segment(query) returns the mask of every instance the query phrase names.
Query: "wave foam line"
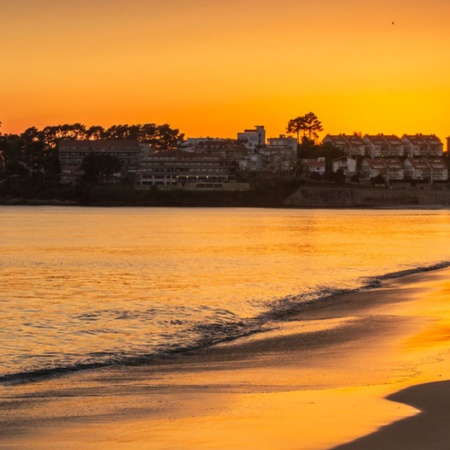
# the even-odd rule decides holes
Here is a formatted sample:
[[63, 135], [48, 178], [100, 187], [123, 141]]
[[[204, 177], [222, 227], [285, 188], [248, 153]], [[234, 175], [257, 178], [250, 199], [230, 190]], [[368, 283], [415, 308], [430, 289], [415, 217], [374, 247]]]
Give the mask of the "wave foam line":
[[331, 299], [346, 294], [376, 288], [382, 285], [382, 281], [399, 278], [410, 275], [442, 269], [450, 267], [450, 261], [446, 261], [435, 264], [397, 271], [364, 279], [360, 287], [353, 289], [341, 289], [330, 287], [320, 287], [314, 291], [286, 297], [271, 304], [271, 309], [253, 318], [224, 323], [225, 322], [198, 325], [193, 329], [200, 332], [200, 337], [193, 344], [162, 350], [153, 354], [115, 358], [106, 361], [89, 363], [81, 363], [63, 367], [45, 368], [24, 372], [7, 374], [0, 376], [0, 384], [7, 385], [23, 384], [53, 377], [67, 375], [79, 371], [100, 369], [110, 367], [143, 365], [153, 363], [173, 355], [202, 348], [213, 346], [217, 344], [234, 340], [257, 333], [268, 331], [268, 324], [287, 319], [292, 315], [299, 312], [305, 305]]

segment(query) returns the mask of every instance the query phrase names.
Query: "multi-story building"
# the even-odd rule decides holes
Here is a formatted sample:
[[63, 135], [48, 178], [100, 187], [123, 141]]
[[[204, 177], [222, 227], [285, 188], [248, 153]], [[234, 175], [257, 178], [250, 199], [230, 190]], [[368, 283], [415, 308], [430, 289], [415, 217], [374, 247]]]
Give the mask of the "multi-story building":
[[266, 139], [266, 134], [264, 126], [255, 126], [255, 129], [247, 129], [242, 132], [238, 132], [237, 137], [238, 141], [242, 141], [248, 150], [255, 150], [260, 147], [265, 145]]
[[73, 183], [84, 174], [81, 168], [84, 159], [87, 155], [94, 154], [110, 155], [117, 158], [121, 166], [120, 174], [117, 174], [119, 179], [130, 173], [136, 173], [139, 169], [141, 150], [141, 145], [138, 141], [128, 140], [63, 140], [58, 144], [61, 173], [61, 183]]
[[236, 169], [239, 165], [239, 161], [248, 154], [249, 150], [241, 142], [230, 139], [221, 139], [223, 140], [205, 141], [201, 142], [195, 147], [196, 153], [208, 155], [220, 156], [226, 160], [227, 167], [232, 171]]
[[404, 147], [401, 140], [397, 136], [393, 135], [387, 135], [379, 134], [377, 135], [366, 135], [363, 137], [363, 141], [366, 147], [366, 155], [371, 158], [388, 157], [402, 157], [404, 154]]
[[443, 154], [443, 145], [439, 138], [434, 135], [424, 135], [420, 134], [412, 135], [406, 135], [406, 134], [402, 136], [401, 140], [404, 146], [406, 156], [411, 158], [430, 157], [441, 157]]
[[388, 149], [388, 156], [391, 157], [403, 157], [404, 155], [404, 146], [401, 140], [398, 136], [394, 135], [382, 135], [384, 139], [386, 142]]
[[365, 156], [366, 147], [360, 136], [356, 134], [352, 135], [339, 134], [341, 135], [328, 135], [323, 139], [322, 143], [328, 143], [341, 150], [348, 156], [353, 157], [361, 156]]
[[389, 149], [387, 144], [383, 137], [379, 134], [380, 135], [366, 135], [363, 137], [363, 141], [366, 148], [366, 154], [370, 159], [378, 158], [384, 156], [389, 156]]
[[401, 162], [398, 158], [365, 158], [361, 164], [361, 172], [365, 178], [374, 178], [380, 175], [388, 182], [395, 180], [395, 181], [399, 181], [404, 179], [404, 170], [403, 166]]
[[281, 135], [276, 138], [268, 138], [268, 145], [260, 150], [260, 152], [264, 157], [267, 169], [273, 171], [277, 172], [281, 171], [284, 172], [293, 170], [297, 163], [297, 141], [295, 138], [287, 137], [285, 135]]
[[[403, 135], [401, 139], [395, 135], [386, 135], [382, 134], [372, 135], [365, 135], [362, 139], [357, 135], [349, 135], [341, 134], [339, 135], [328, 135], [324, 138], [323, 143], [330, 143], [336, 147], [344, 151], [347, 156], [366, 156], [371, 158], [390, 157], [400, 157], [407, 156], [412, 158], [419, 157], [441, 157], [443, 154], [443, 145], [439, 138], [434, 135], [424, 135], [420, 134], [412, 135]], [[450, 137], [448, 139], [450, 148]]]
[[297, 143], [296, 139], [281, 135], [277, 138], [268, 138], [268, 146], [261, 146], [254, 150], [247, 150], [246, 154], [242, 156], [239, 162], [239, 169], [243, 171], [257, 171], [284, 172], [294, 171], [297, 163]]
[[239, 160], [239, 170], [243, 171], [258, 172], [264, 170], [264, 159], [262, 154], [256, 153], [251, 153]]
[[437, 158], [428, 158], [427, 161], [431, 169], [430, 178], [430, 182], [437, 181], [447, 181], [449, 177], [448, 166], [443, 158], [435, 157]]
[[261, 149], [259, 153], [263, 158], [263, 169], [273, 172], [286, 172], [293, 171], [296, 165], [296, 153], [297, 152], [293, 153], [291, 147], [271, 147], [267, 146], [267, 147]]
[[448, 168], [445, 162], [442, 158], [407, 158], [404, 162], [405, 178], [416, 181], [424, 180], [432, 182], [435, 181], [448, 181]]
[[158, 153], [150, 153], [142, 157], [138, 177], [137, 184], [143, 186], [182, 186], [188, 183], [202, 184], [202, 187], [222, 187], [222, 183], [228, 182], [228, 171], [225, 158], [218, 156], [193, 153], [173, 152], [162, 152]]
[[289, 148], [292, 153], [296, 158], [297, 152], [297, 148], [298, 144], [296, 139], [291, 137], [288, 137], [284, 135], [280, 135], [279, 137], [275, 138], [269, 138], [268, 141], [268, 147], [275, 149], [279, 148], [283, 149], [285, 148]]

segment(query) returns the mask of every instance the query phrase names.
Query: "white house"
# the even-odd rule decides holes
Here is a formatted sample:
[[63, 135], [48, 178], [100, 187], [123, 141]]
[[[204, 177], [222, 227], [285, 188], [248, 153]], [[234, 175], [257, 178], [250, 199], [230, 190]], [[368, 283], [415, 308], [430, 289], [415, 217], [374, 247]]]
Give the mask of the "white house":
[[351, 177], [351, 176], [356, 174], [357, 170], [357, 163], [356, 159], [350, 158], [352, 157], [343, 156], [332, 161], [332, 172], [336, 172], [341, 169], [344, 173], [346, 177]]

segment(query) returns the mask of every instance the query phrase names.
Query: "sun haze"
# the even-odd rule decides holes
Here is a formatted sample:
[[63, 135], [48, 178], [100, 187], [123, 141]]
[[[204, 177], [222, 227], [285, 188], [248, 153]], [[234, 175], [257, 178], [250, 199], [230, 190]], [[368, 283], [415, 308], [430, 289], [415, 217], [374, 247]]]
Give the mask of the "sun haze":
[[257, 123], [265, 125], [269, 135], [283, 134], [289, 119], [313, 111], [322, 121], [325, 133], [435, 133], [443, 140], [449, 133], [446, 119], [450, 114], [450, 86], [446, 75], [450, 68], [448, 55], [450, 3], [445, 0], [381, 0], [372, 4], [355, 0], [183, 0], [107, 0], [68, 2], [56, 0], [0, 0], [2, 23], [0, 30], [2, 65], [0, 73], [0, 118], [3, 132], [20, 132], [29, 127], [78, 122], [107, 126], [117, 123], [168, 123], [190, 136], [202, 135], [234, 137], [237, 131]]

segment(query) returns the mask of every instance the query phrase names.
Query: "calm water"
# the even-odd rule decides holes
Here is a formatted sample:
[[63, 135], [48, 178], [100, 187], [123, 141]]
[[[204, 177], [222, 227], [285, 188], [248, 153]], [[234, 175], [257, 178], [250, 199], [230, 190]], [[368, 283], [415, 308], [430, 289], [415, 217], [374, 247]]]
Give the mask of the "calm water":
[[423, 268], [450, 261], [450, 211], [357, 211], [235, 209], [97, 208], [14, 207], [0, 206], [0, 376], [45, 370], [78, 368], [91, 364], [127, 363], [144, 360], [175, 350], [203, 345], [273, 326], [270, 316], [271, 311], [325, 295], [340, 289], [354, 289], [367, 284], [367, 279], [405, 270]]

